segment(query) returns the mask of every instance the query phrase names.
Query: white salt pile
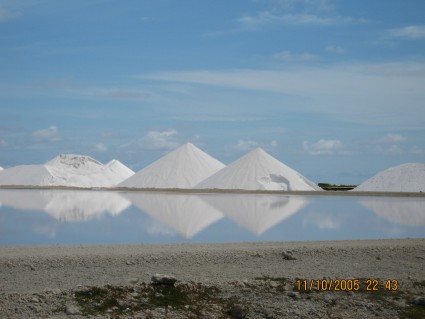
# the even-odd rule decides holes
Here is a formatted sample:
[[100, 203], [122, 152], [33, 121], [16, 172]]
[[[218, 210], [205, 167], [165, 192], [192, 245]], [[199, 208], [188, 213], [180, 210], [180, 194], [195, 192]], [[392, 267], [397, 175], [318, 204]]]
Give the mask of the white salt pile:
[[68, 154], [62, 154], [42, 165], [22, 165], [6, 169], [0, 172], [0, 185], [46, 186], [96, 187], [109, 187], [114, 186], [126, 179], [134, 172], [125, 169], [123, 164], [119, 163], [111, 164], [111, 167], [104, 165], [98, 161], [88, 156]]
[[54, 177], [44, 165], [21, 165], [5, 169], [0, 172], [0, 185], [11, 185], [32, 186], [36, 186], [51, 185], [54, 181]]
[[192, 188], [201, 181], [222, 169], [225, 165], [190, 143], [181, 146], [172, 152], [168, 154], [141, 170], [134, 175], [118, 185], [119, 187], [142, 188], [181, 188], [185, 189]]
[[395, 192], [425, 192], [425, 164], [421, 163], [407, 163], [387, 169], [377, 174], [356, 187], [353, 191], [372, 191]]
[[321, 190], [317, 185], [270, 155], [260, 148], [257, 148], [229, 165], [210, 177], [199, 183], [195, 188], [212, 189], [232, 189], [255, 190], [302, 190], [300, 191]]
[[136, 173], [118, 160], [114, 159], [115, 160], [112, 160], [105, 165], [106, 166], [113, 172], [114, 172], [119, 176], [121, 176], [126, 179], [130, 177]]

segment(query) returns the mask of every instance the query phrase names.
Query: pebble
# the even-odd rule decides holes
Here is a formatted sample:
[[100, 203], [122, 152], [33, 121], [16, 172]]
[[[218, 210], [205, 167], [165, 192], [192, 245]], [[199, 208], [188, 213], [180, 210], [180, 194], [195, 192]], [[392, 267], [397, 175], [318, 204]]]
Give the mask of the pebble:
[[246, 308], [241, 305], [237, 304], [235, 305], [234, 305], [230, 308], [229, 313], [231, 316], [237, 319], [242, 319], [246, 317], [247, 313], [247, 312]]
[[282, 254], [284, 260], [296, 260], [296, 258], [294, 257], [288, 252], [283, 251]]
[[276, 288], [280, 286], [279, 282], [274, 281], [270, 281], [269, 284], [270, 287], [272, 288]]
[[79, 307], [77, 307], [73, 305], [67, 305], [65, 309], [65, 313], [68, 315], [76, 315], [80, 314], [80, 312], [78, 308]]
[[33, 299], [32, 297], [30, 301], [34, 303], [39, 303], [40, 301], [37, 297], [33, 297]]
[[416, 297], [413, 301], [413, 304], [423, 306], [425, 306], [425, 297], [421, 296]]

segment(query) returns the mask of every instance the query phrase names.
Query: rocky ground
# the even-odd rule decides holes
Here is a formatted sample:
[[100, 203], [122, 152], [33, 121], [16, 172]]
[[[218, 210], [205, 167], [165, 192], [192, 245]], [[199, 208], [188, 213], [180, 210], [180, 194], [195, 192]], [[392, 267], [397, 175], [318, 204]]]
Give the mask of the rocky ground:
[[[201, 245], [162, 245], [43, 247], [0, 247], [0, 318], [7, 318], [425, 318], [425, 239], [402, 240], [271, 243], [215, 244]], [[346, 280], [343, 284], [336, 285], [335, 279]], [[170, 275], [165, 279], [157, 273]]]

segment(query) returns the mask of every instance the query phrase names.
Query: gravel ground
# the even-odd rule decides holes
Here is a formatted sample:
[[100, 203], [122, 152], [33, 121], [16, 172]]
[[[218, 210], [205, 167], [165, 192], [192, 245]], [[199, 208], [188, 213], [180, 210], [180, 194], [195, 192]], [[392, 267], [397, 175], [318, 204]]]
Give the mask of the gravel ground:
[[[241, 318], [425, 318], [425, 239], [404, 239], [400, 240], [344, 241], [277, 243], [197, 244], [167, 245], [65, 246], [41, 247], [0, 247], [0, 318]], [[156, 274], [166, 274], [178, 279], [174, 285], [151, 284], [151, 277]], [[340, 286], [341, 290], [335, 291], [336, 279], [353, 281], [359, 279], [359, 289]], [[366, 291], [368, 279], [380, 281], [376, 291]], [[310, 291], [310, 280], [317, 280], [328, 286], [318, 289], [315, 281]], [[298, 282], [303, 288], [305, 278], [308, 290], [298, 288]], [[384, 287], [390, 279], [389, 290]], [[329, 289], [331, 279], [334, 287]], [[369, 289], [375, 285], [370, 282]]]

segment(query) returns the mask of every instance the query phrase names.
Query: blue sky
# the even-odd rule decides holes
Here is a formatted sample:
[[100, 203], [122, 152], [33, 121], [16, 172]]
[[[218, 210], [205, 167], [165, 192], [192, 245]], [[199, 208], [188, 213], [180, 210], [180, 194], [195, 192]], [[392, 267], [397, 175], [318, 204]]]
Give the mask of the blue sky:
[[280, 160], [316, 182], [359, 183], [385, 168], [408, 162], [425, 162], [425, 1], [379, 0], [370, 1], [316, 0], [216, 0], [212, 1], [188, 0], [125, 1], [103, 0], [0, 0], [0, 166], [7, 167], [19, 164], [43, 163], [60, 153], [87, 154], [103, 162], [116, 158], [135, 170], [139, 170], [181, 144], [189, 141], [227, 164], [254, 148], [261, 147]]

